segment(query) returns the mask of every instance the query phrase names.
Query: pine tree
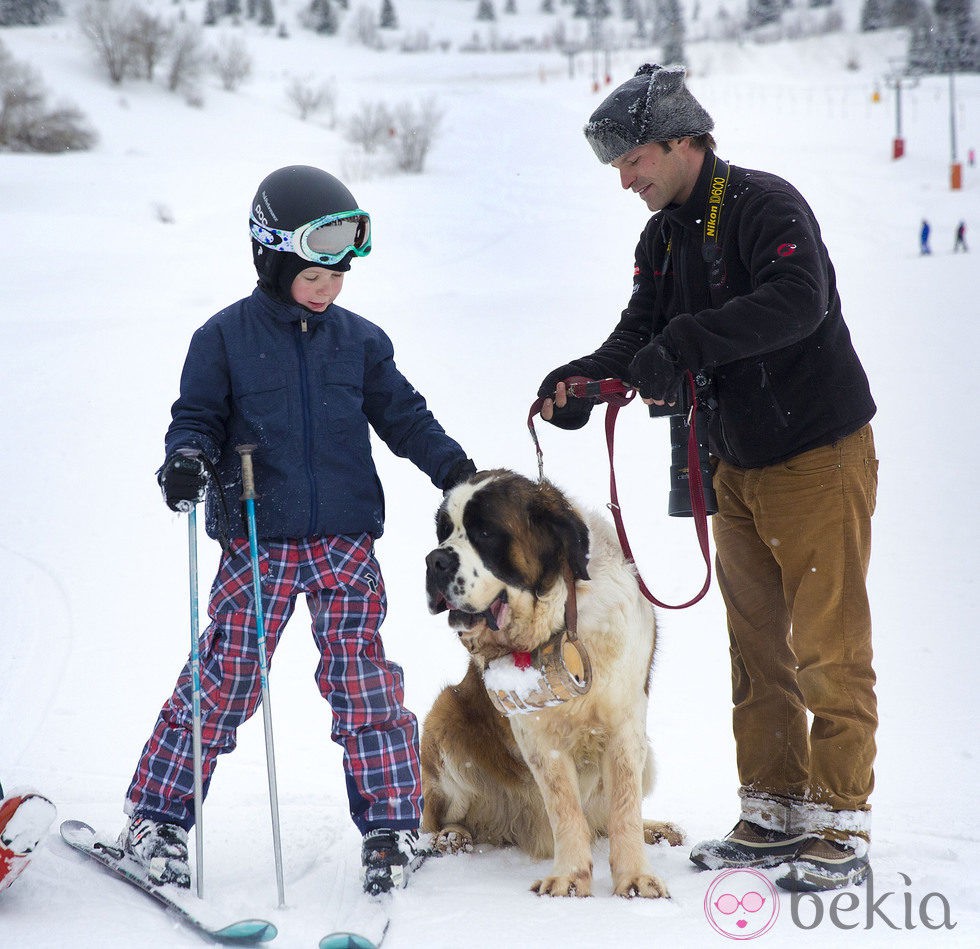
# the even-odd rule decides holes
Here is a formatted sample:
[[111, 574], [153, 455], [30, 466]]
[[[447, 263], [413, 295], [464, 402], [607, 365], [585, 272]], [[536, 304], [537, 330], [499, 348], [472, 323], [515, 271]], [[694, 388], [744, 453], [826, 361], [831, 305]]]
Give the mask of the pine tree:
[[925, 16], [927, 12], [921, 0], [893, 0], [890, 11], [890, 25], [894, 27], [912, 26], [918, 23]]
[[884, 29], [889, 26], [889, 11], [884, 0], [864, 0], [860, 15], [860, 28], [862, 32], [869, 32]]
[[972, 72], [980, 71], [980, 40], [976, 25], [969, 16], [970, 11], [954, 4], [944, 3], [937, 0], [936, 8], [944, 10], [944, 16], [923, 15], [911, 30], [907, 58], [907, 70], [912, 73], [919, 72], [923, 73]]
[[46, 23], [55, 18], [63, 15], [63, 10], [57, 0], [0, 0], [0, 26], [39, 25]]
[[308, 12], [308, 25], [316, 33], [327, 35], [335, 35], [339, 27], [339, 19], [330, 0], [312, 0]]
[[477, 21], [496, 21], [496, 15], [492, 0], [480, 0], [476, 16]]
[[383, 29], [396, 29], [398, 26], [398, 18], [394, 8], [392, 0], [382, 0], [382, 5], [379, 20], [379, 27]]
[[748, 28], [750, 29], [778, 22], [782, 15], [782, 0], [750, 0], [746, 15]]
[[258, 0], [258, 8], [257, 19], [260, 26], [269, 27], [275, 25], [275, 14], [272, 0]]

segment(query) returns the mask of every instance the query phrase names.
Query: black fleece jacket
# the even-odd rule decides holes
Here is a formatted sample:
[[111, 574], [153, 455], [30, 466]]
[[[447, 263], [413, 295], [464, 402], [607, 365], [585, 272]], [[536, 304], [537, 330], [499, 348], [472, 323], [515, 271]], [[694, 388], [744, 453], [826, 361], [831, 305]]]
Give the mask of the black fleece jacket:
[[[658, 336], [683, 369], [705, 374], [713, 383], [716, 406], [709, 417], [709, 440], [712, 453], [741, 468], [768, 466], [851, 434], [871, 419], [877, 409], [843, 318], [834, 270], [812, 210], [793, 185], [772, 174], [730, 166], [708, 151], [690, 198], [682, 206], [671, 206], [651, 216], [636, 248], [633, 294], [613, 333], [595, 353], [576, 362], [586, 376], [628, 378], [629, 363], [640, 348]], [[719, 197], [724, 186], [719, 220], [709, 198]]]

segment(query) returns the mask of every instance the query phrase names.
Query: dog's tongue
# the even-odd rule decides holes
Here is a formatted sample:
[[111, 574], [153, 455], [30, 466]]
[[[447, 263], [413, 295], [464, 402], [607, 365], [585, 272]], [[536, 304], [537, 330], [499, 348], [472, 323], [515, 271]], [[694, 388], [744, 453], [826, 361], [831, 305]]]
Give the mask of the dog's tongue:
[[486, 612], [489, 614], [490, 621], [488, 621], [488, 625], [495, 631], [506, 625], [507, 613], [510, 608], [505, 596], [500, 596], [492, 603]]
[[530, 667], [531, 665], [532, 657], [530, 652], [514, 652], [512, 655], [515, 667], [522, 670]]

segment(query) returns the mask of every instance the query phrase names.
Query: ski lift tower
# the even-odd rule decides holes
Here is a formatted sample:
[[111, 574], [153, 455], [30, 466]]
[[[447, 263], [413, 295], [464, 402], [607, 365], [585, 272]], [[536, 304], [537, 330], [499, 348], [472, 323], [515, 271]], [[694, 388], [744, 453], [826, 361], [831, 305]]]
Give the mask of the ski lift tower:
[[892, 155], [893, 161], [903, 157], [905, 152], [905, 143], [902, 132], [902, 89], [911, 89], [918, 85], [918, 76], [908, 74], [904, 58], [898, 60], [891, 60], [892, 66], [891, 72], [886, 75], [885, 81], [888, 86], [895, 89], [896, 115], [896, 127], [895, 136], [893, 140]]
[[949, 114], [951, 153], [950, 176], [950, 184], [951, 190], [960, 190], [962, 186], [962, 164], [958, 161], [957, 154], [955, 89], [955, 78], [956, 58], [950, 55], [949, 64]]
[[600, 88], [598, 69], [598, 58], [601, 27], [599, 0], [593, 0], [589, 5], [589, 29], [592, 58], [592, 93], [598, 92]]

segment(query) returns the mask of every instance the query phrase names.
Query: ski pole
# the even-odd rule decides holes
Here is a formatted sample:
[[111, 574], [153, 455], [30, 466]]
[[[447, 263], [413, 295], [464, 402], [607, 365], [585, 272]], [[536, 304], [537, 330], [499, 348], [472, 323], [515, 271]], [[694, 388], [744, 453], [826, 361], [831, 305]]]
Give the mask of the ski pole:
[[[178, 502], [177, 508], [188, 515], [189, 596], [191, 641], [190, 664], [192, 683], [192, 730], [194, 813], [196, 856], [196, 886], [198, 898], [203, 899], [204, 891], [203, 820], [202, 742], [201, 727], [201, 691], [199, 637], [199, 603], [197, 541], [196, 502], [188, 499]], [[180, 452], [190, 458], [200, 457], [198, 452], [189, 449]]]
[[197, 896], [204, 899], [203, 818], [202, 744], [201, 731], [201, 690], [200, 669], [198, 575], [196, 505], [192, 504], [188, 513], [189, 565], [191, 645], [190, 662], [192, 678], [193, 726], [194, 802]]
[[245, 500], [256, 616], [256, 623], [264, 730], [275, 862], [279, 908], [283, 908], [285, 904], [277, 790], [270, 693], [268, 681], [268, 666], [258, 553], [255, 507], [256, 496], [252, 456], [256, 447], [253, 443], [235, 446], [241, 458], [243, 489], [241, 499]]

